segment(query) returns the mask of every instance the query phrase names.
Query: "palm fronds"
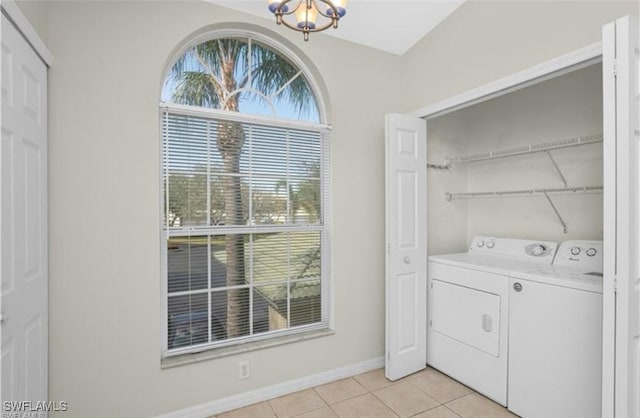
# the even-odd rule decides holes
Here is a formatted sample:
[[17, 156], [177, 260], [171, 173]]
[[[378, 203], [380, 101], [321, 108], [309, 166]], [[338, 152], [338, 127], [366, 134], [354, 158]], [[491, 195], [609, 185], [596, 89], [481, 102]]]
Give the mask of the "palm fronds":
[[179, 59], [173, 65], [166, 84], [173, 88], [171, 98], [178, 103], [198, 106], [239, 110], [238, 106], [243, 96], [250, 101], [263, 95], [275, 103], [285, 103], [300, 113], [316, 109], [316, 101], [309, 83], [299, 69], [285, 57], [268, 47], [256, 42], [241, 38], [224, 38], [206, 41], [190, 49]]

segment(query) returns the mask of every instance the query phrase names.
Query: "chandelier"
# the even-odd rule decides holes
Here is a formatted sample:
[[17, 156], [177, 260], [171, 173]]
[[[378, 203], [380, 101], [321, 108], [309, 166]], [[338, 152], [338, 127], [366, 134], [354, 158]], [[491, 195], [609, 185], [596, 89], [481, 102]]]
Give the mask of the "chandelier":
[[276, 17], [277, 24], [282, 24], [294, 30], [302, 32], [304, 36], [304, 40], [308, 41], [310, 32], [317, 32], [325, 30], [330, 27], [337, 28], [339, 19], [346, 14], [346, 6], [347, 0], [268, 0], [268, 8]]

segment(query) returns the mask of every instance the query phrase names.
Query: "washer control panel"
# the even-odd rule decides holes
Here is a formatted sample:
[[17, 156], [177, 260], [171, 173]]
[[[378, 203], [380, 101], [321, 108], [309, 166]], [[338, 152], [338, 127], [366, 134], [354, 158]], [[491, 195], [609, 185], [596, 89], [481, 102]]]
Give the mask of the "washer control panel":
[[602, 257], [603, 247], [602, 241], [595, 241], [574, 240], [563, 242], [560, 246], [557, 254], [552, 265], [561, 266], [570, 266], [575, 267], [586, 272], [593, 272], [602, 273], [603, 255]]
[[559, 244], [554, 242], [538, 241], [490, 237], [486, 236], [475, 236], [472, 241], [469, 249], [469, 253], [490, 254], [513, 257], [530, 261], [540, 262], [546, 264], [551, 264]]

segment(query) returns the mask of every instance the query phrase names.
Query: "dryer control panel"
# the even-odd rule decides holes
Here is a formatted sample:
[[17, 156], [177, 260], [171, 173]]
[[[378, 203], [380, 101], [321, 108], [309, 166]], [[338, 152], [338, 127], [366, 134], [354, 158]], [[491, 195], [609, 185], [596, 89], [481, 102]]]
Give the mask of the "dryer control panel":
[[602, 273], [603, 269], [603, 245], [602, 241], [571, 240], [563, 242], [560, 246], [557, 254], [553, 262], [553, 266], [570, 266], [585, 272], [593, 272]]
[[469, 249], [469, 253], [490, 254], [511, 257], [528, 261], [532, 261], [550, 265], [554, 258], [558, 245], [556, 242], [538, 241], [518, 239], [500, 238], [485, 236], [475, 236], [472, 241]]

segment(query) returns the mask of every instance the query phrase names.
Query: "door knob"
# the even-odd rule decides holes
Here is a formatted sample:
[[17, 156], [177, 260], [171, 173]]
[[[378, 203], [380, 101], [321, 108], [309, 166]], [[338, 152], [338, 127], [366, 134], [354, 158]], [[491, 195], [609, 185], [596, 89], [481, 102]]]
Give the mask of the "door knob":
[[516, 282], [516, 283], [513, 284], [513, 289], [517, 292], [518, 292], [522, 291], [523, 287], [521, 283]]
[[404, 263], [406, 264], [410, 264], [411, 262], [411, 258], [409, 256], [405, 256], [404, 259]]

